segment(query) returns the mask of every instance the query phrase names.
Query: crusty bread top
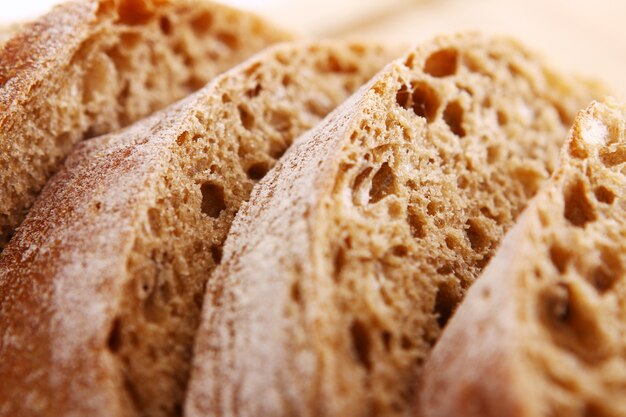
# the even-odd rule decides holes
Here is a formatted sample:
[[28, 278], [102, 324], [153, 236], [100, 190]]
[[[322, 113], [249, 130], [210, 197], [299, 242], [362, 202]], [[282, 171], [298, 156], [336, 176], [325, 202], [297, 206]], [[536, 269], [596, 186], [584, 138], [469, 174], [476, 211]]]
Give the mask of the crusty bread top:
[[625, 355], [626, 315], [626, 179], [624, 172], [626, 137], [626, 107], [609, 99], [603, 103], [594, 103], [579, 114], [561, 154], [560, 166], [536, 197], [504, 240], [494, 259], [473, 287], [449, 324], [425, 367], [420, 398], [420, 416], [431, 417], [458, 415], [481, 417], [517, 416], [524, 417], [559, 416], [620, 416], [626, 414], [626, 359]]
[[391, 64], [315, 129], [303, 136], [253, 192], [232, 226], [224, 251], [223, 262], [208, 284], [203, 321], [197, 337], [193, 372], [186, 408], [189, 417], [211, 413], [222, 416], [341, 416], [404, 415], [408, 409], [420, 366], [459, 300], [494, 252], [500, 238], [554, 167], [572, 117], [599, 92], [578, 79], [556, 74], [514, 41], [467, 33], [426, 42], [405, 57]]
[[65, 3], [33, 22], [24, 25], [0, 48], [0, 250], [4, 247], [47, 180], [60, 166], [74, 144], [82, 139], [114, 131], [174, 102], [205, 85], [210, 79], [272, 43], [292, 39], [291, 35], [276, 29], [256, 16], [208, 1], [180, 0], [84, 0]]
[[16, 415], [46, 410], [46, 415], [163, 415], [159, 408], [180, 410], [190, 352], [205, 282], [219, 260], [223, 241], [240, 204], [247, 199], [254, 184], [269, 170], [295, 137], [311, 128], [400, 52], [374, 44], [322, 41], [298, 44], [284, 44], [265, 51], [219, 77], [197, 93], [156, 114], [114, 134], [81, 142], [67, 159], [63, 168], [49, 183], [0, 259], [0, 373], [6, 383], [0, 384], [0, 397], [12, 399], [0, 409], [0, 415]]

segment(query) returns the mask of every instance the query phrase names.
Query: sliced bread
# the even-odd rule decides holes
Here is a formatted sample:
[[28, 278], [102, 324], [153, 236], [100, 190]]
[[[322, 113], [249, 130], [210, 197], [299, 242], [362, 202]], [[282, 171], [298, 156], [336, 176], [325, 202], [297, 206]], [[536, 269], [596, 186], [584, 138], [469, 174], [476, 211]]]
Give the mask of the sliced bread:
[[626, 120], [626, 106], [608, 101], [593, 104], [579, 115], [561, 157], [560, 166], [546, 185], [533, 200], [504, 240], [495, 256], [452, 319], [425, 366], [420, 408], [423, 417], [464, 415], [470, 417], [626, 416]]
[[187, 379], [194, 334], [199, 320], [205, 283], [221, 256], [221, 247], [240, 204], [247, 199], [254, 184], [271, 168], [295, 137], [312, 127], [399, 53], [373, 44], [317, 42], [281, 45], [264, 52], [219, 77], [197, 93], [160, 112], [117, 133], [80, 143], [57, 175], [49, 183], [0, 259], [0, 382], [0, 415], [95, 416], [179, 416]]
[[240, 62], [268, 45], [291, 37], [254, 16], [213, 2], [190, 0], [86, 0], [65, 3], [32, 23], [23, 25], [0, 49], [0, 250], [4, 247], [50, 176], [58, 169], [74, 144], [82, 139], [110, 132], [137, 120], [195, 91], [216, 75]]
[[203, 316], [196, 344], [193, 373], [186, 405], [187, 416], [401, 416], [407, 413], [421, 366], [461, 297], [492, 256], [501, 237], [555, 167], [559, 150], [574, 116], [598, 91], [578, 79], [560, 75], [545, 67], [541, 60], [511, 40], [466, 34], [425, 42], [404, 58], [391, 64], [315, 129], [304, 136], [253, 192], [251, 200], [242, 208], [227, 240], [223, 262], [208, 284]]

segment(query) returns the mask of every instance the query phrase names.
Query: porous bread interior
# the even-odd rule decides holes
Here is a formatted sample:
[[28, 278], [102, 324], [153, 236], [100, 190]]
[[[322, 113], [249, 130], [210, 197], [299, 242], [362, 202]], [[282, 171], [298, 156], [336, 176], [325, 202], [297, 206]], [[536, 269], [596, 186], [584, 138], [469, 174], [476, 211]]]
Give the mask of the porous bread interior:
[[332, 300], [301, 287], [295, 293], [308, 304], [323, 304], [334, 323], [315, 328], [316, 336], [310, 338], [319, 351], [334, 350], [324, 356], [328, 392], [343, 392], [338, 401], [348, 405], [351, 415], [406, 415], [420, 368], [447, 321], [469, 287], [492, 256], [502, 236], [555, 167], [559, 150], [577, 108], [585, 105], [589, 95], [574, 96], [566, 85], [518, 46], [505, 40], [488, 44], [449, 43], [427, 53], [413, 54], [391, 76], [379, 80], [371, 89], [370, 108], [363, 108], [343, 149], [332, 192], [322, 203], [319, 218], [319, 253], [331, 262], [328, 273], [317, 274], [315, 287], [332, 287]]
[[[5, 246], [47, 180], [58, 168], [74, 144], [80, 140], [117, 130], [197, 90], [217, 74], [234, 65], [271, 43], [286, 39], [287, 35], [269, 28], [265, 23], [249, 15], [209, 2], [179, 1], [159, 2], [129, 0], [113, 1], [100, 1], [96, 21], [88, 34], [77, 33], [85, 38], [69, 61], [63, 63], [29, 91], [28, 98], [21, 103], [13, 103], [0, 120], [0, 158], [3, 167], [0, 173], [0, 250]], [[19, 41], [20, 33], [7, 46]], [[40, 30], [27, 25], [25, 30]]]
[[191, 349], [204, 295], [204, 286], [212, 271], [220, 261], [222, 246], [233, 219], [242, 202], [247, 200], [254, 184], [264, 176], [297, 136], [313, 126], [393, 57], [393, 52], [382, 47], [358, 44], [322, 44], [282, 48], [261, 60], [252, 61], [223, 78], [212, 89], [212, 94], [198, 101], [189, 111], [190, 119], [169, 145], [171, 157], [155, 191], [154, 206], [145, 208], [142, 224], [137, 225], [137, 236], [127, 262], [128, 277], [120, 310], [113, 321], [108, 340], [108, 348], [118, 358], [126, 390], [137, 415], [160, 416], [179, 415], [188, 377]]
[[626, 187], [626, 107], [610, 101], [605, 104], [595, 103], [581, 114], [563, 158], [562, 165], [548, 186], [534, 202], [525, 217], [522, 235], [524, 247], [509, 262], [515, 266], [514, 294], [520, 328], [516, 331], [525, 333], [527, 338], [518, 342], [527, 359], [526, 369], [533, 381], [532, 406], [525, 406], [531, 410], [541, 410], [541, 415], [576, 416], [617, 416], [626, 414], [626, 343], [624, 337], [626, 333], [626, 242], [626, 198], [622, 192]]

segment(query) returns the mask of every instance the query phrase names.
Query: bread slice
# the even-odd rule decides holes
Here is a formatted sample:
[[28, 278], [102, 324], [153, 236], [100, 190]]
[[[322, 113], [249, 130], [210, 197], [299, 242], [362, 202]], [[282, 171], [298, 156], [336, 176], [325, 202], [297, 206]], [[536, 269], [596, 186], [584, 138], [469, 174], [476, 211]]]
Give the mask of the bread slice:
[[203, 318], [197, 338], [192, 379], [186, 407], [187, 416], [401, 416], [407, 412], [418, 372], [443, 326], [468, 287], [491, 257], [501, 237], [552, 170], [572, 116], [598, 92], [583, 82], [553, 73], [540, 60], [513, 41], [466, 34], [429, 41], [388, 67], [310, 133], [304, 136], [255, 190], [231, 229], [222, 263], [208, 284]]
[[180, 415], [195, 330], [198, 324], [205, 283], [221, 256], [221, 248], [234, 215], [256, 182], [266, 173], [297, 136], [313, 126], [399, 53], [375, 44], [316, 42], [279, 46], [262, 53], [214, 80], [204, 89], [173, 106], [118, 133], [81, 142], [49, 184], [0, 259], [0, 376], [0, 398], [8, 399], [0, 415], [30, 415], [44, 412], [48, 416], [76, 415], [103, 416], [157, 416]]
[[83, 0], [63, 4], [31, 24], [26, 24], [0, 49], [0, 250], [4, 247], [47, 180], [59, 167], [74, 144], [80, 140], [113, 131], [170, 104], [203, 86], [208, 80], [270, 44], [292, 38], [254, 16], [213, 2], [188, 0]]
[[494, 258], [452, 319], [425, 367], [421, 406], [423, 416], [586, 416], [626, 416], [626, 320], [626, 197], [623, 192], [626, 188], [626, 107], [610, 100], [602, 104], [594, 103], [579, 115], [561, 157], [560, 166], [508, 234]]

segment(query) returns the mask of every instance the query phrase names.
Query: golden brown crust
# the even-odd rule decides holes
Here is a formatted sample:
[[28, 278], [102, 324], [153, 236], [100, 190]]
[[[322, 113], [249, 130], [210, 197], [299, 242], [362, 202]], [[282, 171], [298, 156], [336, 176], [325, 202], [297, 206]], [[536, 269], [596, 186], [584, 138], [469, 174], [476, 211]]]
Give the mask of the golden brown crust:
[[0, 49], [0, 246], [4, 247], [48, 178], [56, 171], [75, 143], [83, 139], [114, 131], [162, 108], [198, 89], [216, 75], [272, 43], [292, 39], [291, 35], [274, 28], [256, 16], [208, 1], [180, 0], [176, 1], [152, 0], [88, 0], [66, 2], [34, 22], [23, 25]]
[[456, 415], [491, 417], [506, 415], [525, 417], [602, 415], [616, 416], [625, 414], [626, 361], [624, 357], [624, 322], [626, 291], [624, 272], [626, 265], [624, 235], [626, 231], [625, 200], [620, 191], [625, 187], [623, 147], [626, 129], [626, 106], [609, 99], [603, 103], [594, 102], [580, 113], [562, 150], [559, 168], [532, 201], [511, 232], [507, 235], [492, 262], [471, 289], [447, 328], [425, 367], [419, 401], [420, 416], [433, 417]]
[[34, 22], [28, 24], [3, 46], [0, 56], [0, 67], [2, 68], [0, 76], [0, 106], [3, 116], [0, 120], [5, 121], [8, 115], [7, 111], [12, 104], [17, 105], [28, 97], [29, 88], [47, 79], [50, 73], [58, 68], [57, 63], [68, 62], [76, 48], [89, 35], [97, 18], [98, 0], [87, 1], [75, 1], [63, 4]]
[[462, 295], [491, 256], [501, 236], [553, 168], [567, 130], [564, 120], [574, 116], [578, 107], [586, 104], [597, 91], [576, 80], [555, 74], [514, 41], [471, 34], [439, 38], [421, 45], [404, 58], [391, 64], [315, 129], [303, 136], [254, 191], [232, 226], [224, 251], [223, 262], [208, 283], [202, 323], [196, 339], [193, 374], [186, 405], [186, 415], [196, 417], [211, 413], [221, 416], [339, 416], [406, 415], [421, 364]]
[[7, 249], [0, 256], [0, 371], [4, 383], [0, 385], [0, 397], [11, 399], [0, 406], [0, 416], [44, 413], [48, 415], [167, 415], [157, 406], [176, 411], [185, 383], [191, 342], [204, 283], [217, 262], [231, 220], [257, 180], [267, 171], [295, 137], [310, 128], [397, 54], [379, 45], [335, 42], [278, 45], [220, 76], [202, 90], [176, 104], [117, 133], [81, 142], [67, 159], [61, 172], [49, 183]]

